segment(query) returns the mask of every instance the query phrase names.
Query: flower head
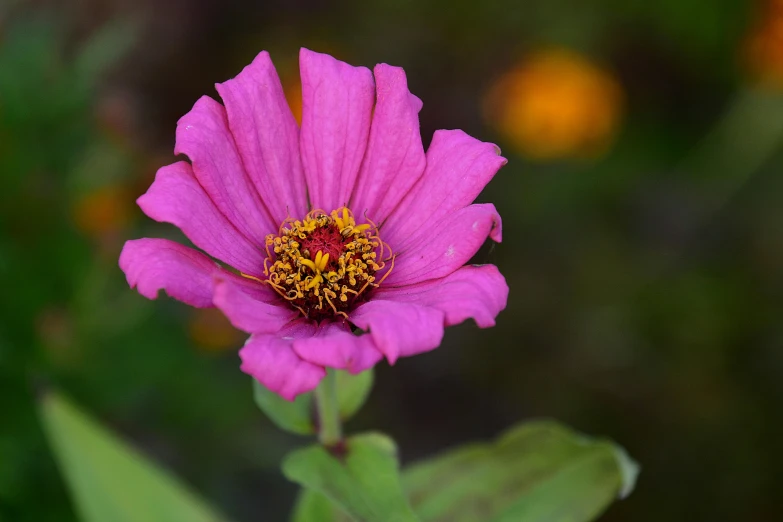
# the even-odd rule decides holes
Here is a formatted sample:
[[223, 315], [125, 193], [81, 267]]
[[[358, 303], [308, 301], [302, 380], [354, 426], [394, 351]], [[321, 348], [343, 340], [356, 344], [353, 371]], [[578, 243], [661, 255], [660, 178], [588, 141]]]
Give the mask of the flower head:
[[488, 92], [485, 111], [487, 118], [509, 142], [524, 155], [537, 159], [548, 159], [572, 157], [588, 157], [602, 152], [613, 138], [619, 125], [622, 108], [622, 91], [614, 77], [585, 58], [571, 51], [556, 49], [541, 51], [532, 55], [498, 79]]
[[495, 266], [464, 266], [488, 237], [501, 241], [501, 220], [492, 204], [470, 204], [505, 161], [496, 146], [478, 141], [460, 131], [437, 131], [425, 154], [417, 121], [422, 102], [408, 91], [404, 70], [381, 63], [371, 72], [304, 49], [299, 56], [302, 81], [302, 124], [299, 128], [287, 104], [279, 78], [267, 53], [263, 52], [235, 78], [216, 86], [224, 104], [203, 96], [178, 123], [175, 152], [189, 158], [161, 168], [138, 204], [150, 218], [178, 226], [201, 252], [164, 239], [128, 240], [119, 259], [130, 285], [152, 300], [160, 290], [194, 307], [218, 307], [236, 328], [252, 334], [240, 352], [242, 370], [287, 399], [315, 388], [329, 366], [359, 373], [385, 357], [388, 361], [434, 349], [441, 343], [444, 327], [473, 318], [480, 327], [490, 327], [506, 303], [508, 287]]

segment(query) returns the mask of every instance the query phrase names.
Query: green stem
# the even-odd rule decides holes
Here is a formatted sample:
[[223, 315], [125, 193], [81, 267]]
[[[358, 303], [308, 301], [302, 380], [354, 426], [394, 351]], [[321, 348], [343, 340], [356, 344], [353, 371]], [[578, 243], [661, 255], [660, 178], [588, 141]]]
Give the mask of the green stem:
[[318, 387], [315, 392], [319, 422], [319, 440], [325, 446], [330, 447], [335, 445], [341, 441], [342, 435], [341, 424], [337, 391], [337, 373], [333, 370], [328, 370], [327, 374]]

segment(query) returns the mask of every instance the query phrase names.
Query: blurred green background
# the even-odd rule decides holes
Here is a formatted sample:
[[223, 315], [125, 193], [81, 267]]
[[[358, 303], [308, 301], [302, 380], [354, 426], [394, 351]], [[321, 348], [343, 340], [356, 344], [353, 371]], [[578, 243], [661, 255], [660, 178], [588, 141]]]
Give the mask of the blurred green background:
[[124, 240], [144, 236], [179, 237], [176, 231], [145, 218], [134, 204], [161, 165], [173, 162], [174, 124], [202, 94], [217, 96], [212, 85], [236, 75], [261, 49], [269, 50], [296, 107], [298, 47], [305, 46], [363, 66], [386, 62], [406, 68], [410, 89], [424, 101], [421, 122], [425, 146], [436, 128], [457, 128], [500, 145], [509, 161], [480, 198], [495, 203], [504, 219], [504, 243], [484, 248], [475, 261], [497, 263], [511, 286], [509, 305], [493, 330], [479, 331], [472, 323], [449, 329], [440, 350], [378, 368], [376, 390], [348, 430], [381, 429], [397, 440], [404, 463], [473, 439], [488, 439], [519, 420], [552, 416], [585, 432], [615, 438], [643, 465], [636, 492], [603, 515], [606, 521], [778, 520], [783, 504], [783, 175], [783, 2], [734, 0], [584, 1], [579, 0], [419, 1], [81, 0], [62, 2], [0, 0], [0, 521], [75, 521], [72, 507], [34, 412], [36, 392], [55, 385], [171, 470], [237, 521], [284, 520], [298, 489], [279, 474], [280, 456], [305, 440], [277, 431], [253, 405], [250, 379], [239, 371], [237, 349], [244, 340], [217, 314], [192, 309], [168, 299], [150, 302], [129, 290], [116, 261]]

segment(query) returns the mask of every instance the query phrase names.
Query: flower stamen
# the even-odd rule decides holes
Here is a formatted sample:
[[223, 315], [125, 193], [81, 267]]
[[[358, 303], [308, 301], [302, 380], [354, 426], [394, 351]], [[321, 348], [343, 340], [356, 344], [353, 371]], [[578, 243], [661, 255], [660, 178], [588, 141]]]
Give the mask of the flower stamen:
[[[367, 292], [381, 284], [393, 268], [394, 258], [388, 246], [380, 239], [377, 228], [373, 222], [367, 219], [368, 223], [357, 224], [351, 211], [346, 206], [327, 214], [319, 208], [308, 213], [302, 221], [288, 218], [281, 224], [278, 235], [271, 234], [266, 237], [265, 245], [267, 257], [264, 261], [265, 282], [307, 317], [317, 319], [339, 315], [347, 318], [347, 311], [366, 299]], [[392, 262], [387, 270], [387, 260]]]

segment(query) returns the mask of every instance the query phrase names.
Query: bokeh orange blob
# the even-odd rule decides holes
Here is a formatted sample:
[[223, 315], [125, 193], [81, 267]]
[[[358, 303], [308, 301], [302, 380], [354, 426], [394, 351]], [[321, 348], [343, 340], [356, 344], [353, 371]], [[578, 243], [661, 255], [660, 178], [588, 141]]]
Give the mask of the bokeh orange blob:
[[107, 236], [115, 234], [125, 229], [131, 221], [134, 205], [134, 199], [124, 187], [110, 185], [90, 191], [79, 198], [73, 207], [73, 219], [78, 230], [95, 239], [102, 239]]
[[747, 66], [755, 80], [759, 83], [777, 90], [783, 90], [783, 0], [767, 0], [762, 5], [756, 20], [747, 36], [744, 49], [744, 57]]
[[245, 335], [233, 327], [223, 314], [217, 308], [206, 308], [204, 309], [193, 309], [188, 321], [188, 334], [191, 340], [198, 349], [208, 352], [222, 352], [230, 349], [236, 350], [241, 347]]
[[298, 124], [301, 126], [302, 118], [302, 89], [298, 76], [283, 84], [284, 94], [294, 116]]
[[542, 160], [565, 158], [594, 157], [603, 153], [616, 135], [622, 117], [624, 96], [620, 84], [612, 75], [584, 57], [565, 49], [551, 49], [535, 53], [500, 77], [487, 92], [484, 106], [486, 119], [516, 151], [530, 158]]

